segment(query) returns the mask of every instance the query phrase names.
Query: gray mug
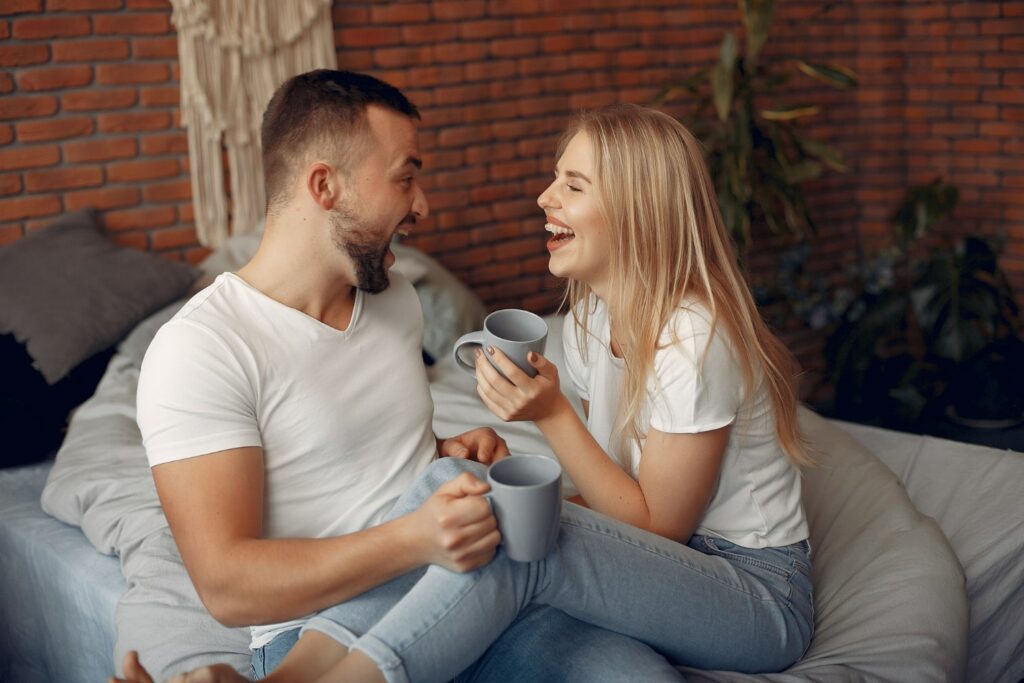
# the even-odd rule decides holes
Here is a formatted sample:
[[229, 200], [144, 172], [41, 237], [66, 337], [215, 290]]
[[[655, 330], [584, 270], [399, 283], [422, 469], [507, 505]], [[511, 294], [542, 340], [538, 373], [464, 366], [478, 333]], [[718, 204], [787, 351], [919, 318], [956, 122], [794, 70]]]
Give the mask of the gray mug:
[[[503, 309], [490, 314], [485, 318], [482, 330], [465, 334], [456, 341], [453, 351], [454, 360], [464, 370], [472, 374], [475, 373], [475, 365], [465, 360], [460, 354], [463, 348], [470, 345], [498, 348], [514, 363], [530, 377], [536, 376], [537, 371], [527, 360], [529, 352], [544, 353], [548, 331], [547, 325], [541, 317], [531, 312], [519, 309]], [[496, 369], [499, 368], [488, 353], [487, 358]]]
[[487, 477], [491, 490], [486, 496], [490, 501], [501, 535], [501, 545], [511, 560], [526, 562], [541, 560], [554, 548], [560, 528], [560, 516], [562, 501], [562, 468], [556, 460], [542, 455], [512, 455], [490, 466]]

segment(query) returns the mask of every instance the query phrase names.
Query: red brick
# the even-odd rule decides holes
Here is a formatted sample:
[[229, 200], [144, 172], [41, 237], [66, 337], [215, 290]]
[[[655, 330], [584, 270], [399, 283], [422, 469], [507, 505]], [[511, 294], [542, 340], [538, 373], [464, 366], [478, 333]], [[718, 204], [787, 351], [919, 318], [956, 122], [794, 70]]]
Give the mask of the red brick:
[[0, 98], [0, 120], [5, 120], [49, 116], [57, 111], [57, 101], [54, 96], [41, 96], [9, 97]]
[[128, 58], [129, 52], [129, 45], [126, 39], [103, 39], [101, 40], [64, 41], [55, 42], [52, 46], [54, 62], [90, 62], [115, 60]]
[[83, 16], [54, 17], [48, 16], [20, 19], [13, 21], [12, 34], [15, 39], [24, 40], [30, 40], [89, 35], [90, 31], [89, 19]]
[[6, 39], [10, 38], [10, 22], [5, 20], [0, 20], [0, 39]]
[[370, 19], [373, 24], [402, 24], [428, 22], [431, 17], [430, 7], [428, 3], [404, 3], [391, 5], [373, 6], [370, 10]]
[[[433, 55], [430, 47], [414, 47], [380, 48], [373, 50], [373, 61], [376, 66], [387, 68], [395, 68], [422, 65], [433, 61]], [[342, 54], [346, 53], [343, 49]]]
[[14, 91], [14, 82], [9, 72], [0, 72], [0, 93], [6, 93]]
[[145, 232], [131, 232], [127, 233], [116, 233], [109, 236], [112, 241], [120, 246], [128, 248], [133, 248], [141, 250], [148, 250], [149, 246], [148, 234]]
[[175, 221], [176, 213], [174, 206], [162, 206], [151, 208], [122, 210], [106, 212], [103, 217], [104, 225], [108, 231], [120, 231], [138, 229], [144, 229], [169, 225]]
[[511, 35], [513, 31], [513, 26], [511, 20], [507, 19], [489, 19], [484, 20], [459, 22], [459, 34], [461, 38], [468, 40], [474, 40], [492, 38]]
[[439, 23], [435, 22], [428, 24], [414, 24], [402, 27], [400, 44], [413, 45], [417, 44], [436, 43], [442, 41], [456, 40], [459, 35], [458, 26], [453, 23]]
[[45, 45], [39, 44], [26, 44], [24, 45], [0, 45], [0, 67], [5, 68], [43, 63], [49, 59], [49, 50]]
[[361, 27], [359, 28], [347, 28], [335, 31], [335, 42], [337, 47], [342, 50], [351, 47], [377, 47], [401, 44], [401, 31], [395, 27]]
[[64, 194], [65, 207], [72, 211], [91, 206], [99, 210], [104, 210], [137, 205], [139, 201], [139, 190], [134, 187], [113, 187], [91, 190], [83, 190]]
[[177, 37], [161, 37], [159, 38], [146, 38], [136, 39], [132, 41], [132, 48], [133, 56], [140, 59], [177, 59], [178, 53]]
[[150, 156], [171, 153], [184, 153], [188, 151], [188, 147], [187, 136], [183, 133], [171, 133], [169, 134], [149, 135], [140, 137], [141, 146], [141, 150], [144, 155]]
[[144, 187], [144, 197], [147, 202], [162, 202], [186, 199], [191, 198], [191, 188], [189, 180], [181, 180], [159, 184], [149, 184]]
[[71, 117], [21, 122], [17, 124], [17, 137], [20, 142], [38, 142], [85, 136], [91, 134], [94, 130], [94, 123], [92, 119], [87, 117]]
[[19, 88], [26, 91], [38, 91], [81, 87], [89, 84], [92, 80], [92, 68], [88, 66], [66, 66], [64, 67], [47, 67], [24, 70], [18, 73], [17, 80]]
[[63, 145], [64, 158], [67, 162], [76, 163], [136, 157], [138, 151], [136, 141], [132, 138], [115, 138], [113, 139], [89, 140], [70, 142]]
[[483, 17], [487, 11], [486, 3], [482, 0], [449, 0], [447, 1], [436, 1], [431, 3], [431, 10], [434, 19], [447, 20], [457, 20]]
[[59, 149], [54, 145], [40, 145], [38, 146], [25, 146], [12, 149], [0, 150], [0, 170], [11, 170], [46, 167], [56, 164], [59, 159]]
[[25, 173], [25, 187], [28, 192], [40, 192], [97, 186], [103, 184], [103, 173], [101, 168], [97, 166], [91, 167], [68, 167], [56, 168], [43, 171], [33, 171]]
[[172, 86], [156, 87], [146, 88], [141, 90], [141, 103], [143, 107], [155, 107], [178, 106], [180, 97], [180, 91], [178, 85]]
[[6, 245], [14, 242], [21, 238], [24, 234], [23, 228], [21, 224], [15, 223], [13, 224], [0, 225], [0, 246]]
[[14, 137], [14, 130], [12, 124], [0, 124], [0, 145], [5, 145], [13, 141]]
[[0, 175], [0, 196], [7, 196], [20, 193], [22, 189], [21, 176], [16, 173], [12, 173], [8, 174]]
[[995, 140], [979, 138], [981, 139], [953, 140], [953, 149], [954, 153], [994, 153], [999, 151], [999, 141]]
[[53, 215], [59, 213], [61, 209], [61, 204], [59, 198], [55, 196], [26, 196], [0, 200], [0, 221], [12, 221], [30, 218]]
[[107, 177], [110, 182], [130, 182], [170, 177], [178, 175], [180, 171], [177, 159], [156, 159], [154, 160], [144, 160], [116, 163], [107, 166]]
[[52, 11], [83, 12], [81, 11], [100, 11], [121, 9], [122, 5], [122, 0], [47, 0], [47, 10]]
[[96, 79], [99, 84], [117, 85], [166, 82], [170, 73], [167, 64], [154, 64], [124, 63], [122, 64], [104, 64], [96, 67]]
[[61, 108], [66, 111], [91, 111], [117, 109], [122, 109], [135, 105], [137, 100], [137, 92], [133, 89], [114, 89], [92, 88], [86, 91], [68, 93], [61, 96]]
[[196, 230], [192, 227], [178, 228], [150, 231], [150, 237], [153, 250], [161, 250], [196, 245], [197, 241]]
[[128, 113], [107, 113], [98, 115], [99, 130], [102, 132], [113, 133], [134, 132], [167, 129], [171, 124], [171, 115], [166, 112], [130, 112]]
[[171, 11], [171, 7], [170, 0], [126, 0], [126, 7], [129, 9], [139, 9], [150, 10], [154, 9], [159, 10]]
[[435, 45], [433, 53], [436, 61], [443, 63], [462, 63], [486, 58], [488, 54], [488, 44], [484, 42], [449, 42]]
[[1024, 104], [1024, 89], [1014, 88], [1006, 88], [997, 90], [988, 89], [983, 92], [982, 99], [985, 102], [990, 102], [1006, 104]]
[[1018, 19], [983, 20], [980, 24], [980, 33], [984, 35], [1010, 35], [1019, 36], [1024, 34], [1024, 18]]
[[186, 202], [188, 203], [179, 204], [177, 208], [178, 220], [183, 223], [192, 223], [194, 220], [194, 208], [192, 202]]
[[100, 35], [127, 35], [158, 34], [168, 33], [171, 29], [169, 15], [144, 13], [146, 14], [122, 14], [100, 15], [93, 18], [95, 34]]
[[42, 0], [5, 0], [4, 4], [0, 6], [0, 15], [10, 15], [22, 13], [38, 13], [42, 11]]

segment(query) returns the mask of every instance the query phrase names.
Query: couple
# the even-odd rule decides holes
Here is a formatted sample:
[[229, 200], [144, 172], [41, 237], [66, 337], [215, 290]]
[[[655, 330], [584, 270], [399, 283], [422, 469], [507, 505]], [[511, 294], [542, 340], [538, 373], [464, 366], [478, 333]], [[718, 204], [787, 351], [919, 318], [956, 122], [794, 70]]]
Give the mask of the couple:
[[[252, 626], [253, 674], [273, 680], [445, 681], [462, 674], [486, 679], [627, 678], [644, 666], [664, 679], [677, 675], [654, 650], [675, 664], [749, 672], [782, 670], [804, 654], [813, 628], [808, 532], [800, 500], [799, 466], [808, 462], [796, 421], [793, 367], [787, 351], [763, 324], [737, 267], [697, 141], [678, 122], [653, 110], [620, 105], [578, 115], [557, 148], [553, 181], [537, 200], [545, 215], [551, 273], [568, 280], [564, 374], [538, 354], [530, 359], [539, 374], [531, 380], [498, 351], [489, 349], [507, 380], [479, 353], [475, 371], [480, 399], [502, 420], [533, 420], [579, 489], [581, 505], [565, 505], [557, 549], [543, 561], [519, 564], [506, 558], [484, 492], [482, 465], [508, 455], [506, 445], [490, 428], [441, 440], [431, 432], [432, 405], [420, 354], [422, 319], [415, 291], [391, 266], [390, 239], [427, 215], [427, 200], [418, 185], [417, 110], [398, 90], [367, 75], [316, 70], [290, 79], [276, 92], [265, 113], [262, 134], [268, 205], [266, 232], [253, 261], [199, 293], [159, 332], [146, 356], [139, 385], [138, 418], [160, 499], [188, 570], [207, 609], [222, 623]], [[228, 667], [216, 664], [180, 677], [188, 681], [244, 680]], [[584, 401], [586, 424], [578, 418], [559, 388], [571, 381]], [[126, 680], [149, 681], [134, 652], [125, 661]], [[602, 643], [583, 663], [571, 643]]]

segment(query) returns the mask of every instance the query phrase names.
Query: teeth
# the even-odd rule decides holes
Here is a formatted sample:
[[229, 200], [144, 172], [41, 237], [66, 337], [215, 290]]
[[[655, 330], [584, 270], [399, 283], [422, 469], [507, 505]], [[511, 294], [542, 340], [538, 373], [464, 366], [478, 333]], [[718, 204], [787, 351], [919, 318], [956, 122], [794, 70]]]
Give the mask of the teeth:
[[545, 223], [545, 230], [552, 233], [559, 234], [574, 235], [574, 233], [571, 229], [550, 223]]
[[402, 237], [405, 237], [409, 235], [409, 231], [404, 229], [397, 229], [397, 234]]

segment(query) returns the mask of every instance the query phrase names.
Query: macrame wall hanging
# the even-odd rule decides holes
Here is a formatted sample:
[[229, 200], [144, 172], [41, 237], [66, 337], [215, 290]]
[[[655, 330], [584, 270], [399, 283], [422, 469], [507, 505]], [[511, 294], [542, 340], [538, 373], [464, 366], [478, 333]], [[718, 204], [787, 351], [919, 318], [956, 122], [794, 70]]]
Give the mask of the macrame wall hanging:
[[225, 149], [230, 178], [231, 234], [253, 231], [264, 215], [265, 199], [260, 142], [260, 126], [263, 111], [275, 89], [290, 76], [317, 68], [337, 68], [329, 0], [173, 0], [173, 20], [178, 32], [182, 121], [187, 130], [195, 224], [200, 243], [214, 248], [229, 235], [229, 214], [223, 155]]

